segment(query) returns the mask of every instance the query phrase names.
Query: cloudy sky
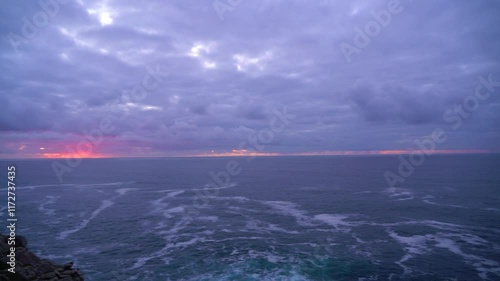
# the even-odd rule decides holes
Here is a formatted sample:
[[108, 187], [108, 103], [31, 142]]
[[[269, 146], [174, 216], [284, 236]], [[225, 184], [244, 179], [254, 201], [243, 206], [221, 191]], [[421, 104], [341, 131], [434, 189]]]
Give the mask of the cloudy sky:
[[50, 0], [32, 1], [25, 0], [4, 2], [0, 11], [0, 31], [2, 38], [0, 48], [0, 157], [57, 157], [77, 153], [83, 156], [153, 156], [224, 155], [254, 152], [265, 154], [386, 153], [419, 149], [416, 143], [428, 138], [436, 128], [443, 130], [447, 140], [435, 145], [438, 151], [483, 151], [500, 152], [500, 0], [364, 1], [304, 0], [218, 0], [148, 1], [114, 0], [84, 1]]

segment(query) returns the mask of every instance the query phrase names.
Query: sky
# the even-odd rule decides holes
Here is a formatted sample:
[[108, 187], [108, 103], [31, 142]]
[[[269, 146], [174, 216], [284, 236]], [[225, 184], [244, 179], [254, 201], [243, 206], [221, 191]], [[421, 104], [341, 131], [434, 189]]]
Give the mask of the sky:
[[83, 1], [51, 0], [31, 1], [24, 0], [4, 2], [0, 11], [0, 157], [117, 157], [271, 155], [388, 154], [420, 150], [448, 153], [475, 152], [500, 152], [500, 0], [350, 1], [316, 0], [217, 0], [149, 1], [113, 0]]

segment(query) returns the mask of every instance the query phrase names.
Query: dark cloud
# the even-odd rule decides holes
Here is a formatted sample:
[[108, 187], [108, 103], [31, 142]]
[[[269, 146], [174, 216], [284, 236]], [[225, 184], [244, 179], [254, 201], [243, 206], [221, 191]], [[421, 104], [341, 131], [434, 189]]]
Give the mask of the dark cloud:
[[378, 121], [382, 122], [401, 121], [404, 123], [418, 125], [433, 122], [437, 123], [442, 121], [442, 113], [445, 108], [443, 105], [442, 95], [439, 95], [431, 90], [419, 91], [407, 89], [398, 85], [384, 85], [379, 88], [376, 88], [365, 82], [357, 82], [351, 91], [350, 96], [354, 104], [358, 107], [365, 118], [369, 121]]

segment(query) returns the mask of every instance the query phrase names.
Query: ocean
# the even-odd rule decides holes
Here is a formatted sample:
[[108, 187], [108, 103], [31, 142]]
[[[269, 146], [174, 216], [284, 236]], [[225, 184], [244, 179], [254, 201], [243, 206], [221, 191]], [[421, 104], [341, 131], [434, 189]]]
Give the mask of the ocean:
[[[131, 280], [458, 280], [500, 280], [500, 155], [435, 155], [426, 158], [405, 181], [394, 187], [389, 187], [383, 174], [387, 171], [397, 172], [400, 161], [397, 156], [344, 156], [228, 158], [206, 158], [86, 159], [64, 174], [60, 183], [53, 170], [54, 161], [64, 164], [64, 160], [1, 160], [4, 184], [8, 165], [16, 165], [16, 190], [17, 234], [27, 237], [29, 249], [41, 256], [62, 263], [73, 261], [88, 281]], [[6, 201], [0, 205], [1, 218], [6, 218]]]

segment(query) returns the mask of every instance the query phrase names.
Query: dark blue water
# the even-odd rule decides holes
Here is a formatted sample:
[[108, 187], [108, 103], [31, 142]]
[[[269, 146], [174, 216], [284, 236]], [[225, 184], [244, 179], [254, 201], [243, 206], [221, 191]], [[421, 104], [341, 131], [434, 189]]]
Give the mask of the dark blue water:
[[[27, 236], [30, 250], [59, 262], [73, 260], [84, 273], [87, 280], [500, 280], [500, 157], [496, 155], [431, 156], [400, 186], [389, 189], [383, 175], [386, 170], [396, 171], [399, 161], [396, 157], [261, 157], [249, 162], [246, 158], [97, 159], [85, 160], [59, 183], [52, 168], [52, 160], [1, 161], [5, 176], [8, 164], [16, 164], [17, 171], [18, 234]], [[237, 161], [243, 171], [219, 185], [212, 182], [209, 172], [225, 171], [228, 161]], [[2, 218], [6, 218], [5, 206], [2, 202]]]

